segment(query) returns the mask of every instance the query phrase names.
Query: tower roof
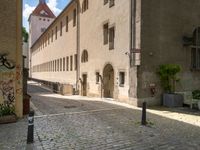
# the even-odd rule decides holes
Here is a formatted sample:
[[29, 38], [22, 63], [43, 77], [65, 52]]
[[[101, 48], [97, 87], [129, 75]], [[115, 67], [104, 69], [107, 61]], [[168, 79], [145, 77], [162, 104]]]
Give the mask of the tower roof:
[[44, 0], [39, 0], [39, 4], [37, 6], [31, 14], [31, 15], [40, 16], [52, 18], [55, 18], [56, 17], [50, 9], [46, 3], [46, 1]]

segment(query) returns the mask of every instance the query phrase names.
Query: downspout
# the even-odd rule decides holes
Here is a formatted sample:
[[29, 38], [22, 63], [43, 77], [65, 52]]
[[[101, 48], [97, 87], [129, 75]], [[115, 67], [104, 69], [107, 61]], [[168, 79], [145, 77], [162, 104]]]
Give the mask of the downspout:
[[76, 50], [77, 54], [77, 64], [76, 79], [76, 91], [80, 90], [79, 89], [79, 85], [78, 87], [80, 76], [80, 4], [79, 0], [75, 0], [76, 4], [77, 21], [77, 29], [76, 46], [77, 52]]

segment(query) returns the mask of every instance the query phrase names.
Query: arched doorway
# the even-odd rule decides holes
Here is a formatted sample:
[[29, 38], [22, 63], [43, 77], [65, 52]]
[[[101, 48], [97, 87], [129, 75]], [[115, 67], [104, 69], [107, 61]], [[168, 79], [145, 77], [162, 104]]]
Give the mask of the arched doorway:
[[103, 72], [103, 77], [104, 93], [104, 97], [109, 98], [113, 98], [114, 86], [114, 70], [112, 66], [113, 65], [107, 64], [104, 69]]

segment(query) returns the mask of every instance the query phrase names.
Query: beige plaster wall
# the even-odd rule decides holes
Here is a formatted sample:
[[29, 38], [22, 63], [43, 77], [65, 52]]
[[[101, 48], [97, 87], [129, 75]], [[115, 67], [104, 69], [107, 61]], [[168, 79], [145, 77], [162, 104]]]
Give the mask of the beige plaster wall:
[[[74, 56], [76, 53], [76, 27], [77, 26], [73, 27], [73, 11], [76, 7], [75, 3], [73, 3], [69, 8], [68, 10], [64, 12], [59, 16], [55, 22], [54, 21], [47, 30], [32, 48], [32, 52], [31, 56], [32, 60], [32, 67], [44, 63], [55, 60], [72, 55], [73, 57], [73, 71], [60, 71], [52, 72], [48, 71], [42, 72], [33, 72], [32, 70], [32, 78], [34, 78], [49, 81], [64, 83], [72, 84], [76, 84], [76, 71], [74, 68]], [[48, 36], [48, 32], [51, 36], [52, 30], [54, 30], [53, 42], [51, 42], [51, 37], [50, 39], [50, 43], [49, 45], [47, 40], [47, 46], [41, 49], [41, 45], [39, 49], [39, 46], [40, 42], [46, 37]], [[69, 25], [68, 32], [66, 32], [66, 16], [68, 16], [69, 20]], [[61, 20], [63, 25], [62, 28], [62, 36], [60, 36], [60, 24]], [[57, 41], [55, 38], [55, 31], [56, 25], [58, 29], [57, 32]]]
[[[129, 57], [124, 53], [129, 52], [129, 45], [130, 39], [129, 41], [130, 31], [130, 1], [126, 0], [127, 1], [121, 0], [115, 0], [115, 5], [109, 9], [109, 3], [104, 6], [104, 1], [94, 0], [89, 0], [89, 9], [83, 13], [80, 14], [80, 55], [85, 48], [88, 52], [89, 56], [89, 61], [86, 63], [80, 63], [80, 77], [83, 74], [87, 74], [88, 78], [88, 95], [94, 96], [95, 95], [100, 95], [101, 84], [96, 84], [96, 72], [100, 72], [103, 77], [103, 71], [104, 67], [108, 64], [112, 65], [114, 69], [114, 97], [117, 99], [128, 99], [129, 81]], [[106, 45], [103, 44], [103, 25], [108, 22], [110, 27], [115, 25], [115, 46], [114, 50], [109, 50], [108, 44]], [[119, 87], [119, 72], [124, 70], [125, 74], [125, 83], [124, 87]], [[80, 0], [81, 7], [83, 0]], [[81, 54], [79, 58], [81, 59]]]
[[[6, 53], [8, 54], [7, 58], [15, 64], [15, 68], [11, 70], [6, 68], [7, 67], [0, 66], [0, 103], [2, 103], [6, 101], [10, 101], [15, 107], [15, 112], [18, 117], [22, 117], [23, 113], [23, 108], [22, 102], [23, 102], [22, 79], [22, 67], [23, 69], [22, 62], [22, 38], [21, 33], [22, 23], [22, 4], [21, 0], [1, 0], [0, 5], [0, 24], [1, 22], [0, 31], [1, 34], [0, 39], [0, 53]], [[10, 94], [12, 96], [11, 100], [8, 95]]]

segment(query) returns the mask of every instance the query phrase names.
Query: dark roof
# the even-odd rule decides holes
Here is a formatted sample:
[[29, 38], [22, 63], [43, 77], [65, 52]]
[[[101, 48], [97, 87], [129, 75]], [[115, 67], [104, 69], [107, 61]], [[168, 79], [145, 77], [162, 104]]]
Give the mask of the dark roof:
[[[46, 3], [39, 3], [35, 9], [31, 14], [32, 15], [38, 16], [42, 16], [52, 18], [56, 18], [56, 17], [47, 5]], [[40, 13], [43, 9], [45, 11], [46, 12], [42, 14]]]

